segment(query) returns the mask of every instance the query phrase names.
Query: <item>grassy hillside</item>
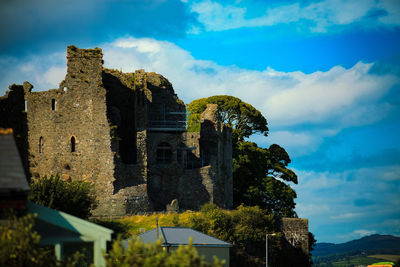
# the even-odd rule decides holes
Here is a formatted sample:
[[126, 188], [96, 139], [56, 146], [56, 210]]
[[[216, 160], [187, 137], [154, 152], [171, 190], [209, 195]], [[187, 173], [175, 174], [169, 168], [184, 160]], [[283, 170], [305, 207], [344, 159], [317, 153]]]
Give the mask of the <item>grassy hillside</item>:
[[317, 244], [313, 253], [314, 266], [331, 266], [340, 267], [351, 266], [366, 265], [386, 261], [395, 262], [400, 256], [400, 237], [397, 237], [389, 235], [373, 235], [341, 244], [323, 243]]
[[380, 254], [376, 255], [371, 255], [367, 256], [375, 259], [383, 259], [390, 262], [396, 262], [400, 257], [400, 255], [392, 255], [388, 254], [388, 255], [383, 254]]
[[340, 244], [324, 243], [317, 243], [314, 249], [313, 256], [324, 256], [342, 254], [348, 254], [352, 252], [355, 255], [363, 252], [369, 254], [400, 254], [400, 237], [393, 236], [389, 235], [382, 235], [374, 234], [376, 235], [367, 236], [360, 239], [354, 240], [344, 243]]
[[364, 266], [375, 263], [384, 261], [395, 262], [394, 258], [395, 259], [396, 259], [400, 258], [400, 255], [387, 255], [381, 254], [383, 255], [372, 255], [368, 256], [364, 255], [346, 256], [336, 256], [335, 258], [331, 257], [330, 259], [326, 258], [325, 259], [324, 261], [320, 261], [314, 262], [314, 266], [319, 267], [344, 267], [364, 265]]

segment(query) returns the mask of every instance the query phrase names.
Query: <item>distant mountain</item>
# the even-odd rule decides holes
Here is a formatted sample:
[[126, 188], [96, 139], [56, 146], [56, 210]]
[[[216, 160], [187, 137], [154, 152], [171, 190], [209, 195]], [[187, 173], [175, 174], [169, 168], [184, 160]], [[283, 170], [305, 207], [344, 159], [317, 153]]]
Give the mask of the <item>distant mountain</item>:
[[396, 237], [391, 235], [384, 235], [374, 234], [376, 235], [367, 236], [360, 239], [354, 240], [344, 243], [339, 244], [327, 243], [317, 243], [312, 253], [313, 256], [326, 256], [336, 254], [355, 254], [360, 253], [371, 254], [375, 253], [392, 254], [400, 254], [400, 237]]

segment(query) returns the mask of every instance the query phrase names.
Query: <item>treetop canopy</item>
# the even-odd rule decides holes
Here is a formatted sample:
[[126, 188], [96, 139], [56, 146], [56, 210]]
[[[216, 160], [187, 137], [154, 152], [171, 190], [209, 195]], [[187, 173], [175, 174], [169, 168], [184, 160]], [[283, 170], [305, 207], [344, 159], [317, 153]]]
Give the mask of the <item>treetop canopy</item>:
[[220, 120], [226, 124], [232, 127], [240, 140], [255, 133], [260, 133], [267, 137], [269, 131], [266, 118], [261, 113], [261, 112], [249, 104], [236, 97], [225, 95], [219, 95], [206, 98], [203, 98], [192, 101], [187, 107], [191, 118], [200, 119], [200, 114], [205, 110], [208, 104], [218, 104]]

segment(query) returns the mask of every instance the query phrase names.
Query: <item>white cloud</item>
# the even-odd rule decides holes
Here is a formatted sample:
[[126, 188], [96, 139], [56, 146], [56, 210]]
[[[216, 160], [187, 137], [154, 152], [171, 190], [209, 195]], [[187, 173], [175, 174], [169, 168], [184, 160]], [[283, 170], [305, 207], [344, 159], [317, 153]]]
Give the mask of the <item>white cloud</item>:
[[4, 94], [6, 88], [12, 83], [21, 84], [25, 81], [29, 81], [34, 87], [34, 91], [41, 91], [56, 88], [58, 88], [59, 83], [64, 79], [66, 72], [66, 63], [65, 52], [58, 52], [46, 55], [34, 55], [21, 59], [14, 58], [12, 57], [0, 58], [0, 67], [2, 70], [0, 80], [0, 95]]
[[125, 48], [136, 48], [138, 52], [143, 53], [156, 53], [160, 51], [161, 47], [159, 43], [157, 42], [153, 42], [153, 39], [143, 38], [141, 39], [137, 39], [133, 41], [131, 40], [133, 39], [121, 39], [117, 41], [114, 43], [116, 47]]
[[398, 1], [394, 0], [383, 0], [378, 2], [378, 7], [381, 8], [387, 12], [387, 15], [379, 18], [380, 21], [385, 24], [395, 25], [399, 25], [400, 23], [400, 5]]
[[[262, 135], [252, 135], [249, 140], [258, 144], [263, 147], [267, 147], [272, 144], [278, 144], [283, 147], [291, 155], [301, 156], [317, 150], [318, 146], [322, 143], [323, 139], [321, 136], [321, 133], [308, 131], [298, 131], [294, 132], [282, 130], [283, 131], [275, 131], [271, 130], [267, 139]], [[323, 133], [322, 136], [329, 136], [332, 134]]]
[[65, 77], [67, 70], [66, 65], [65, 67], [61, 67], [51, 66], [43, 75], [44, 81], [48, 84], [54, 86], [52, 87], [57, 87], [58, 85]]
[[328, 27], [335, 25], [345, 25], [360, 21], [375, 9], [380, 9], [386, 11], [387, 15], [379, 17], [380, 24], [399, 25], [400, 23], [399, 14], [400, 6], [398, 2], [389, 0], [382, 0], [378, 1], [370, 0], [359, 0], [355, 1], [337, 0], [326, 0], [303, 5], [299, 3], [289, 4], [284, 4], [274, 7], [264, 7], [265, 11], [263, 15], [256, 17], [251, 17], [246, 7], [230, 5], [224, 5], [208, 0], [200, 2], [195, 2], [191, 4], [191, 11], [198, 13], [198, 18], [208, 31], [220, 31], [244, 27], [270, 26], [283, 23], [298, 22], [302, 20], [306, 20], [311, 22], [310, 30], [316, 32], [326, 32]]
[[299, 179], [299, 184], [295, 186], [295, 188], [302, 191], [304, 190], [308, 192], [326, 189], [338, 188], [342, 186], [346, 183], [346, 179], [347, 173], [335, 173], [333, 174], [327, 171], [323, 172], [308, 171], [298, 170], [294, 170], [297, 175], [298, 175]]
[[381, 171], [380, 176], [380, 177], [385, 180], [389, 181], [393, 181], [400, 180], [400, 166], [393, 166], [391, 169], [387, 170], [386, 171], [382, 173]]
[[363, 238], [361, 237], [372, 235], [378, 233], [374, 230], [359, 229], [355, 230], [350, 233], [339, 235], [337, 235], [337, 238], [340, 240], [347, 241], [349, 240]]
[[314, 215], [329, 214], [330, 209], [328, 205], [320, 204], [305, 204], [301, 203], [296, 205], [296, 210], [298, 214], [302, 214], [302, 217], [305, 218], [309, 218], [313, 216]]
[[331, 219], [338, 220], [343, 220], [343, 219], [347, 220], [352, 219], [363, 216], [364, 215], [363, 213], [351, 212], [346, 212], [348, 213], [343, 213], [338, 215], [334, 215], [330, 217]]
[[392, 86], [400, 81], [399, 77], [392, 75], [377, 76], [368, 73], [373, 64], [367, 64], [360, 62], [349, 69], [337, 66], [326, 72], [316, 72], [309, 74], [298, 72], [281, 74], [288, 79], [293, 81], [292, 85], [284, 88], [267, 99], [263, 104], [266, 113], [275, 119], [274, 124], [278, 123], [286, 125], [292, 125], [299, 121], [316, 122], [320, 122], [324, 121], [329, 117], [333, 117], [339, 115], [342, 123], [349, 124], [354, 124], [357, 120], [361, 125], [374, 121], [372, 117], [367, 117], [368, 122], [364, 120], [367, 118], [360, 114], [375, 114], [377, 120], [386, 114], [388, 108], [384, 105], [376, 106], [375, 101], [361, 105], [357, 105], [357, 101], [361, 102], [366, 98], [379, 98], [387, 92]]
[[[291, 186], [296, 190], [298, 197], [296, 203], [296, 210], [299, 216], [310, 220], [310, 231], [315, 233], [323, 239], [318, 241], [343, 242], [366, 235], [377, 232], [381, 233], [388, 232], [398, 232], [399, 227], [393, 227], [400, 213], [400, 184], [398, 180], [392, 180], [384, 178], [399, 169], [397, 165], [392, 166], [386, 166], [347, 170], [340, 172], [320, 172], [316, 171], [294, 170], [298, 176], [299, 184]], [[336, 232], [343, 232], [334, 239], [324, 231], [330, 227], [334, 227]], [[321, 229], [314, 229], [312, 225], [319, 225]], [[367, 228], [372, 233], [362, 231]], [[328, 235], [330, 240], [324, 239]], [[350, 231], [349, 226], [352, 233], [342, 231]]]

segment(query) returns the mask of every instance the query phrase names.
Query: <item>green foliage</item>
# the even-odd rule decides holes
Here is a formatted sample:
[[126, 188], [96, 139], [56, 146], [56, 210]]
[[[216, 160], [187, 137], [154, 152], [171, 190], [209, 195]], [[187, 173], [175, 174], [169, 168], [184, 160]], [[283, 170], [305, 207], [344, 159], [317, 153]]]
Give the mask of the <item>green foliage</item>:
[[188, 124], [187, 131], [190, 132], [200, 132], [201, 124], [200, 125], [200, 120], [201, 114], [195, 114], [197, 113], [192, 114], [190, 113], [188, 120]]
[[248, 137], [255, 133], [260, 133], [266, 136], [268, 135], [267, 121], [261, 113], [251, 105], [233, 96], [221, 95], [194, 100], [186, 107], [190, 114], [189, 121], [189, 129], [195, 129], [199, 128], [199, 122], [201, 113], [206, 109], [207, 104], [218, 104], [220, 113], [220, 120], [233, 128], [234, 136], [234, 140], [243, 140], [244, 137]]
[[254, 143], [247, 141], [242, 141], [234, 148], [233, 165], [234, 189], [234, 205], [237, 206], [242, 203], [252, 206], [257, 205], [279, 216], [293, 217], [297, 216], [294, 211], [295, 205], [294, 199], [297, 197], [296, 192], [290, 186], [275, 178], [278, 178], [297, 183], [297, 177], [295, 173], [285, 167], [291, 162], [289, 157], [284, 149], [277, 145], [271, 145], [269, 149], [259, 147]]
[[7, 266], [11, 267], [24, 266], [37, 267], [46, 266], [61, 266], [65, 267], [82, 266], [88, 266], [83, 260], [84, 256], [80, 252], [75, 253], [72, 257], [63, 259], [62, 261], [57, 261], [53, 250], [39, 246], [40, 236], [33, 230], [35, 217], [32, 213], [21, 217], [11, 217], [5, 222], [0, 225], [0, 266]]
[[234, 206], [238, 207], [241, 203], [251, 206], [257, 205], [279, 216], [296, 217], [294, 200], [297, 196], [295, 191], [288, 185], [280, 180], [291, 182], [298, 184], [297, 175], [287, 167], [291, 160], [285, 149], [276, 144], [271, 145], [269, 148], [260, 148], [255, 143], [243, 140], [256, 132], [267, 136], [268, 132], [267, 121], [261, 113], [251, 105], [242, 101], [238, 98], [231, 96], [222, 95], [194, 100], [188, 105], [187, 109], [190, 113], [188, 131], [200, 131], [200, 121], [201, 113], [205, 110], [208, 103], [218, 104], [220, 112], [220, 119], [226, 124], [230, 125], [233, 129], [233, 168]]
[[44, 249], [38, 245], [40, 237], [37, 233], [33, 231], [34, 220], [34, 216], [30, 214], [19, 218], [15, 217], [0, 225], [0, 266], [54, 266], [56, 263], [56, 259], [52, 251]]
[[[257, 206], [253, 207], [240, 206], [235, 210], [230, 212], [222, 210], [214, 204], [205, 204], [199, 213], [193, 215], [190, 220], [188, 226], [192, 228], [225, 241], [232, 243], [234, 246], [231, 253], [231, 264], [234, 266], [252, 266], [265, 264], [265, 234], [279, 231], [275, 220], [275, 216], [262, 209]], [[270, 263], [276, 263], [279, 259], [282, 246], [281, 241], [282, 236], [280, 234], [269, 240]], [[270, 266], [280, 266], [278, 264]]]
[[60, 179], [59, 175], [51, 176], [48, 179], [47, 176], [32, 181], [30, 185], [30, 192], [28, 199], [40, 205], [68, 213], [84, 219], [88, 218], [91, 214], [90, 210], [96, 207], [96, 200], [92, 186], [88, 182], [67, 180], [67, 181]]
[[189, 227], [212, 236], [214, 236], [223, 240], [230, 241], [233, 233], [233, 224], [231, 216], [222, 210], [214, 204], [210, 203], [202, 206], [200, 213], [193, 216], [189, 219]]
[[179, 219], [179, 215], [180, 214], [176, 213], [173, 215], [172, 222], [175, 227], [176, 227], [180, 226]]
[[218, 267], [223, 265], [224, 263], [215, 258], [212, 265], [206, 263], [203, 258], [199, 257], [196, 250], [192, 245], [190, 240], [188, 246], [181, 246], [176, 250], [168, 252], [161, 246], [161, 240], [159, 240], [153, 244], [147, 244], [140, 241], [142, 240], [133, 238], [129, 242], [127, 248], [124, 248], [120, 239], [116, 240], [113, 245], [111, 250], [105, 255], [106, 265], [110, 267], [121, 267], [136, 266], [151, 267], [174, 266], [178, 267], [191, 266], [199, 267], [214, 266]]
[[114, 239], [120, 236], [123, 238], [128, 238], [131, 236], [128, 231], [129, 231], [129, 227], [128, 225], [116, 220], [109, 220], [94, 218], [90, 218], [89, 221], [96, 224], [103, 226], [114, 231], [112, 235], [113, 240]]

